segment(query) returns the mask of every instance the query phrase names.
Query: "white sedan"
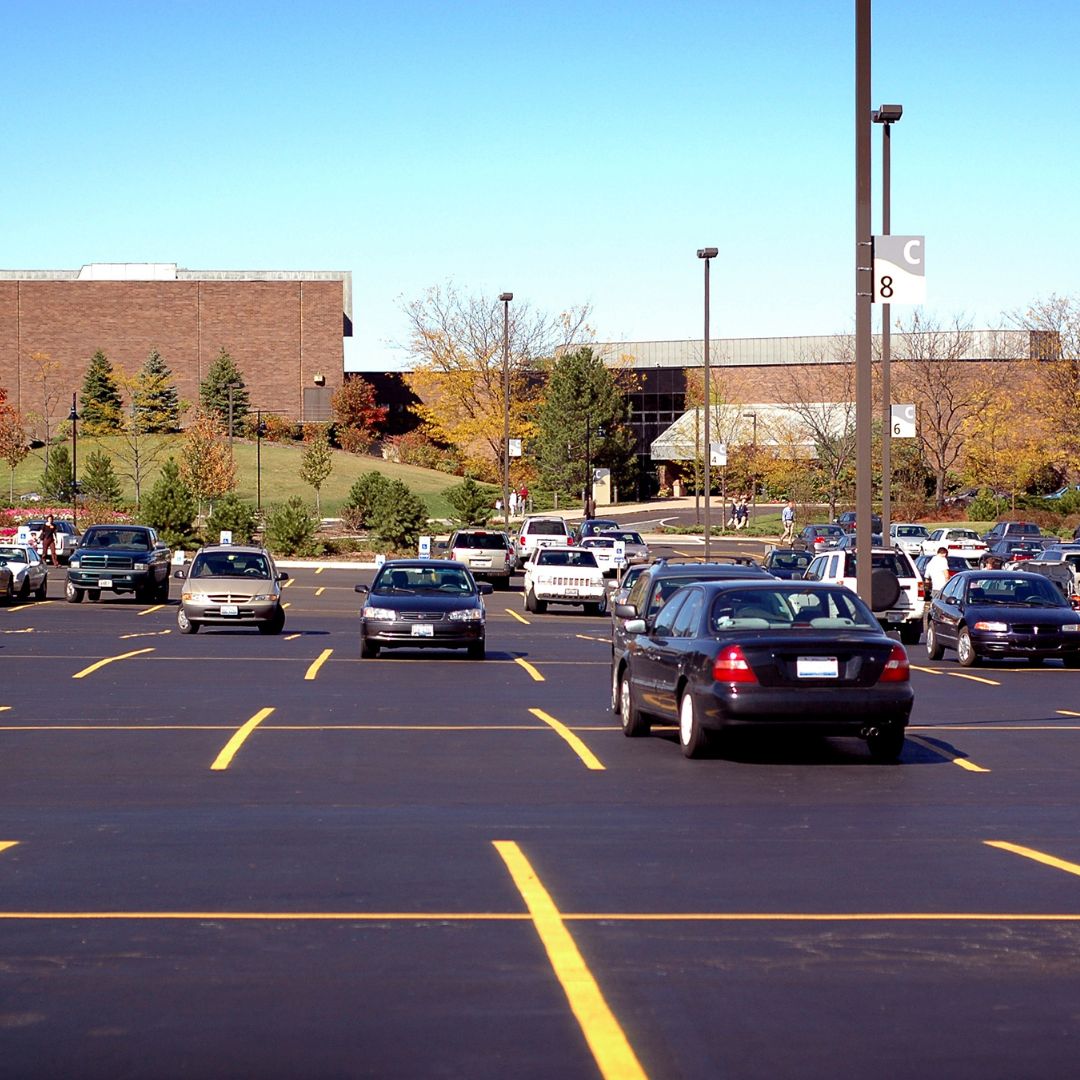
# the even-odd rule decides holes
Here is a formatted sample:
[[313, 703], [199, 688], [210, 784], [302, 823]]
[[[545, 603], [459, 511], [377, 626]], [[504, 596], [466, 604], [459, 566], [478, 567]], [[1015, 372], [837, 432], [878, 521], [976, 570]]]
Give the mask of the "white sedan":
[[561, 546], [537, 548], [524, 566], [524, 595], [526, 608], [531, 612], [545, 612], [548, 603], [582, 605], [587, 613], [598, 615], [606, 610], [607, 594], [603, 572], [597, 562], [594, 552], [580, 547]]
[[936, 530], [922, 543], [921, 550], [922, 554], [936, 555], [939, 547], [945, 547], [949, 556], [962, 558], [975, 563], [987, 552], [987, 545], [983, 542], [978, 533], [970, 529], [945, 527]]
[[6, 565], [13, 575], [13, 590], [20, 599], [27, 599], [32, 592], [37, 599], [46, 599], [48, 570], [34, 548], [28, 545], [14, 544], [2, 544], [0, 548], [0, 565]]
[[929, 538], [928, 530], [922, 525], [910, 523], [892, 523], [889, 529], [889, 541], [892, 546], [900, 548], [914, 559], [923, 553], [922, 543]]

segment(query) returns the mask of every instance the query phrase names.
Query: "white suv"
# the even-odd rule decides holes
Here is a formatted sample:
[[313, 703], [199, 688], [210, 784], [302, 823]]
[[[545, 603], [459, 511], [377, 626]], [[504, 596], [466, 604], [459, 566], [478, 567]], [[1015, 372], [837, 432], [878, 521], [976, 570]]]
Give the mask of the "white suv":
[[521, 568], [538, 547], [553, 546], [571, 546], [574, 542], [569, 528], [563, 518], [556, 516], [544, 516], [538, 515], [525, 518], [519, 530], [515, 547], [516, 568]]
[[524, 578], [524, 598], [527, 611], [543, 613], [551, 603], [582, 605], [587, 614], [600, 615], [606, 610], [607, 592], [603, 574], [592, 551], [585, 549], [560, 546], [537, 548], [525, 565]]
[[[884, 629], [897, 629], [904, 644], [918, 644], [921, 635], [926, 596], [926, 586], [909, 556], [904, 551], [888, 548], [872, 548], [871, 552], [872, 568], [872, 593], [870, 606]], [[856, 554], [852, 550], [821, 553], [809, 565], [803, 575], [804, 579], [840, 584], [856, 592]]]

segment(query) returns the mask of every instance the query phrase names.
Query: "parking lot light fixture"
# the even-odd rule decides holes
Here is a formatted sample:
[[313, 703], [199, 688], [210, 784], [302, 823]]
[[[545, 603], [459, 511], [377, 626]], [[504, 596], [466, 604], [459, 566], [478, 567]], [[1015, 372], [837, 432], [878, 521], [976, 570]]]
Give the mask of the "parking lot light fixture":
[[73, 527], [77, 528], [77, 496], [78, 490], [77, 467], [77, 423], [81, 419], [76, 410], [76, 393], [73, 391], [71, 408], [68, 419], [71, 424], [72, 436], [72, 493]]
[[503, 517], [508, 529], [509, 525], [509, 461], [510, 457], [509, 434], [509, 355], [508, 307], [513, 298], [513, 292], [504, 292], [499, 295], [499, 300], [503, 305], [503, 434]]

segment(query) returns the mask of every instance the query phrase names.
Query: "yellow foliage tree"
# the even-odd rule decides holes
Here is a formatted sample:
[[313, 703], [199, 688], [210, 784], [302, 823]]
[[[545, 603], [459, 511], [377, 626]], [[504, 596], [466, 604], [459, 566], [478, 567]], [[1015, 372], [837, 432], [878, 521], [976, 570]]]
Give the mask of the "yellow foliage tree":
[[187, 430], [179, 473], [198, 501], [201, 515], [203, 501], [213, 499], [233, 489], [235, 485], [235, 461], [226, 442], [224, 428], [215, 416], [201, 411]]

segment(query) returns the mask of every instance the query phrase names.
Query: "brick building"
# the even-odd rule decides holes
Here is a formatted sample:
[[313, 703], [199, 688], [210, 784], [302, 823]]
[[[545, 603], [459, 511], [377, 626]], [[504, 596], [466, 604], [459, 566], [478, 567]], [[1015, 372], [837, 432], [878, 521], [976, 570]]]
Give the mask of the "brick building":
[[[134, 373], [155, 347], [172, 370], [181, 399], [198, 402], [199, 383], [223, 348], [232, 356], [243, 375], [252, 407], [280, 413], [296, 420], [328, 420], [330, 396], [344, 381], [344, 337], [352, 334], [350, 271], [194, 271], [167, 264], [89, 264], [76, 271], [0, 271], [0, 385], [8, 391], [9, 401], [25, 414], [43, 413], [47, 396], [53, 420], [66, 418], [72, 391], [79, 391], [91, 355], [100, 348], [114, 365]], [[46, 354], [60, 367], [50, 378], [46, 393], [30, 355]]]

